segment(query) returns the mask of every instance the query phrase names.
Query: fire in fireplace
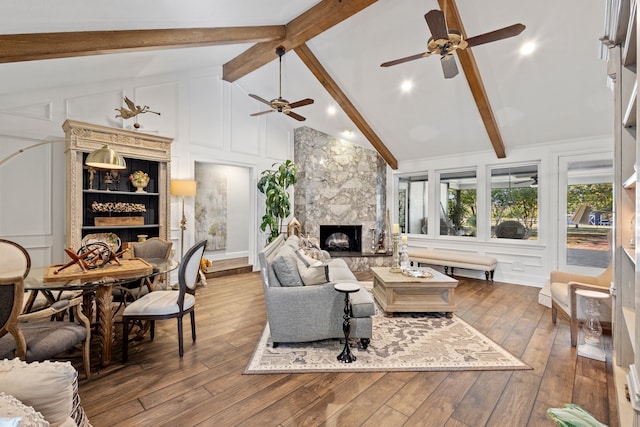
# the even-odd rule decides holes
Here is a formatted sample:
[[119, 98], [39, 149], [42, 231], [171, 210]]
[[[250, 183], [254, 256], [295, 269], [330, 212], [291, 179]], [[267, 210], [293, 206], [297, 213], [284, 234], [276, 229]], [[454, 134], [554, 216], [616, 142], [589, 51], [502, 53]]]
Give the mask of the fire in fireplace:
[[362, 231], [362, 225], [320, 225], [320, 247], [328, 252], [339, 253], [348, 253], [352, 254], [357, 253], [361, 253]]

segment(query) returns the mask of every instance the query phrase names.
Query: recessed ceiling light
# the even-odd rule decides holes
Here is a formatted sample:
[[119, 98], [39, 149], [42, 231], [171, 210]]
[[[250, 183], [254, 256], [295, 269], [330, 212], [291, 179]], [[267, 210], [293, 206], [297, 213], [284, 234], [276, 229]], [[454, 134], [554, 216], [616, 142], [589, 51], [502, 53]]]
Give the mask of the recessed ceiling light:
[[336, 114], [337, 112], [337, 110], [335, 106], [332, 105], [327, 108], [327, 114], [331, 115], [332, 116]]
[[345, 137], [349, 137], [353, 136], [353, 131], [349, 130], [350, 129], [345, 129], [342, 133]]
[[526, 42], [521, 46], [520, 50], [520, 54], [526, 56], [526, 55], [530, 55], [532, 53], [536, 50], [536, 44], [533, 42]]
[[409, 80], [406, 80], [402, 82], [401, 86], [401, 90], [406, 93], [410, 92], [412, 90], [413, 86], [413, 82]]

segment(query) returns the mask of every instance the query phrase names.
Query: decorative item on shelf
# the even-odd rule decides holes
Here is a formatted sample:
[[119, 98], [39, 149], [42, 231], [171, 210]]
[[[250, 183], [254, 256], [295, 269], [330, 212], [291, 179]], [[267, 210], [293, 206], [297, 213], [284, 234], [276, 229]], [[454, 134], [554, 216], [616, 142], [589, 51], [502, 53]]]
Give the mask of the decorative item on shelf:
[[89, 175], [88, 182], [88, 190], [94, 190], [93, 185], [96, 169], [93, 167], [87, 167]]
[[159, 112], [151, 111], [147, 105], [141, 106], [137, 105], [127, 97], [125, 95], [124, 100], [127, 107], [122, 107], [114, 109], [121, 114], [116, 115], [115, 118], [121, 117], [124, 119], [135, 118], [134, 128], [139, 130], [140, 126], [137, 116], [141, 114], [148, 113], [152, 113], [160, 116], [161, 114]]
[[406, 235], [403, 235], [401, 238], [400, 262], [400, 267], [403, 272], [409, 268], [408, 242], [408, 239]]
[[139, 234], [141, 235], [137, 235], [137, 238], [138, 242], [145, 242], [147, 240], [148, 236], [149, 235], [143, 234]]
[[393, 224], [392, 233], [392, 244], [393, 246], [392, 265], [389, 272], [398, 273], [402, 272], [400, 267], [399, 246], [400, 239], [399, 228], [399, 224]]
[[93, 201], [91, 205], [91, 211], [94, 212], [117, 213], [141, 213], [146, 212], [146, 206], [141, 203], [117, 202], [107, 202], [103, 203], [95, 201]]
[[150, 179], [149, 175], [142, 171], [136, 171], [129, 175], [129, 179], [134, 187], [136, 187], [136, 192], [141, 193], [146, 193], [145, 189], [149, 183]]
[[172, 180], [170, 186], [171, 194], [175, 196], [181, 197], [182, 205], [182, 218], [180, 222], [181, 234], [181, 254], [180, 259], [182, 259], [184, 255], [184, 233], [186, 229], [186, 217], [184, 211], [184, 197], [194, 197], [196, 194], [197, 182], [193, 180]]
[[116, 170], [106, 170], [104, 173], [103, 182], [105, 185], [105, 190], [107, 191], [111, 191], [111, 188], [112, 184], [115, 188], [116, 190], [118, 186], [120, 181], [120, 173]]

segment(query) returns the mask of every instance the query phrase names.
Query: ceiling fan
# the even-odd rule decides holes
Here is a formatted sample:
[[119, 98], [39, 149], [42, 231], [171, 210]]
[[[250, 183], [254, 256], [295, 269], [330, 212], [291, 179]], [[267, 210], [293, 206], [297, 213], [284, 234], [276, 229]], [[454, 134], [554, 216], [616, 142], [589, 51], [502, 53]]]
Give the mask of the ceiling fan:
[[265, 104], [269, 105], [272, 109], [251, 114], [250, 116], [256, 116], [273, 112], [275, 111], [283, 113], [299, 121], [304, 121], [306, 118], [298, 114], [291, 111], [292, 109], [314, 103], [314, 99], [307, 98], [291, 103], [285, 99], [282, 98], [282, 58], [285, 52], [284, 47], [280, 46], [276, 48], [276, 53], [279, 57], [279, 94], [278, 98], [269, 101], [255, 94], [249, 94], [249, 96]]
[[452, 54], [458, 49], [463, 50], [467, 48], [515, 36], [519, 34], [525, 29], [525, 25], [520, 23], [469, 38], [465, 40], [460, 30], [453, 29], [449, 29], [446, 22], [445, 13], [441, 10], [436, 9], [428, 11], [425, 15], [425, 19], [432, 35], [427, 42], [427, 51], [422, 53], [386, 62], [380, 65], [383, 67], [387, 67], [407, 62], [437, 54], [439, 55], [445, 78], [452, 78], [458, 74], [458, 68]]

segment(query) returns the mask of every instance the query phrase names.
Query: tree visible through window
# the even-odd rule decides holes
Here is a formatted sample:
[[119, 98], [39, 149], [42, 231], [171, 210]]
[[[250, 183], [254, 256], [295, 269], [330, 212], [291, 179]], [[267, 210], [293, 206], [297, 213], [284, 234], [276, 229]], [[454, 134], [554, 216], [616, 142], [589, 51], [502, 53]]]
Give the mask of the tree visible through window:
[[491, 231], [492, 237], [501, 238], [538, 240], [538, 165], [527, 165], [504, 168], [495, 168], [491, 170]]

